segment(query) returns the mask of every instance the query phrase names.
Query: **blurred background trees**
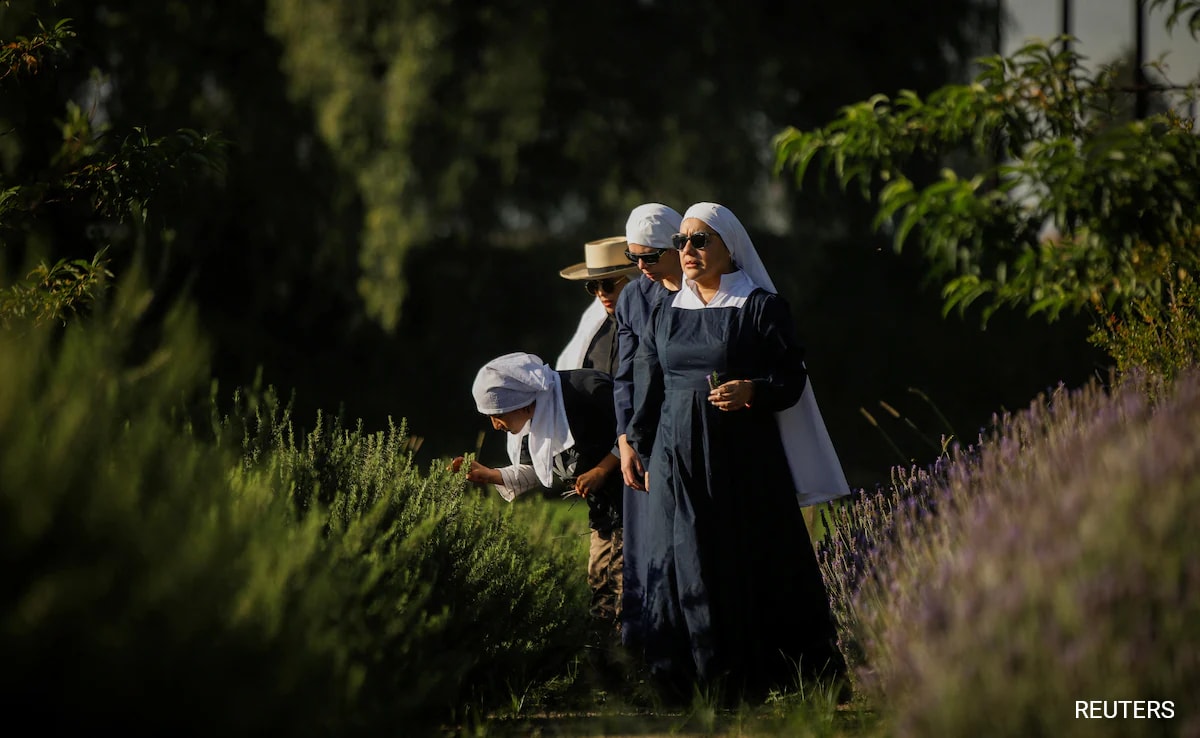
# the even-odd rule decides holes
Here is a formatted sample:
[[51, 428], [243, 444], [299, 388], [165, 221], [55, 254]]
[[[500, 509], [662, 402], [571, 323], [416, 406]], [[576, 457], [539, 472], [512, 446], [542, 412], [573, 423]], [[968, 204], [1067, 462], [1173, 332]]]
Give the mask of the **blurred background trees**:
[[[778, 167], [793, 174], [798, 184], [834, 181], [875, 204], [874, 225], [891, 236], [894, 250], [919, 249], [930, 278], [941, 283], [945, 310], [963, 313], [978, 302], [984, 322], [1001, 307], [1019, 307], [1054, 320], [1065, 312], [1082, 313], [1092, 322], [1092, 338], [1125, 370], [1139, 364], [1155, 372], [1170, 364], [1172, 374], [1196, 360], [1198, 327], [1188, 330], [1177, 318], [1189, 311], [1200, 264], [1200, 143], [1193, 118], [1179, 114], [1195, 101], [1196, 87], [1167, 85], [1126, 60], [1089, 67], [1066, 36], [1053, 43], [1032, 41], [1011, 56], [984, 58], [982, 71], [969, 83], [945, 86], [924, 97], [908, 89], [845, 107], [831, 124], [812, 130], [787, 129], [777, 138]], [[1188, 16], [1193, 40], [1200, 32], [1200, 3], [1195, 0], [1153, 0], [1144, 5], [1166, 11], [1168, 27]], [[937, 179], [926, 178], [930, 162], [945, 164]], [[1176, 338], [1170, 361], [1164, 361], [1163, 344]]]
[[[853, 484], [868, 485], [885, 476], [889, 465], [926, 453], [915, 436], [899, 442], [900, 456], [859, 414], [887, 402], [933, 437], [951, 430], [970, 439], [998, 408], [1020, 406], [1049, 384], [1082, 382], [1101, 361], [1080, 322], [1034, 323], [1015, 313], [996, 313], [983, 333], [974, 317], [942, 319], [940, 298], [916, 254], [893, 255], [865, 202], [817, 198], [772, 177], [772, 138], [783, 126], [820, 127], [842, 106], [882, 90], [911, 89], [923, 94], [968, 77], [971, 59], [990, 51], [998, 19], [993, 2], [958, 0], [832, 4], [627, 1], [563, 6], [520, 0], [493, 3], [260, 0], [152, 3], [13, 0], [0, 6], [0, 38], [13, 39], [68, 17], [78, 38], [37, 72], [0, 86], [0, 175], [4, 188], [51, 172], [67, 142], [154, 141], [182, 130], [220, 133], [225, 165], [183, 170], [180, 186], [157, 188], [155, 205], [121, 218], [87, 209], [46, 208], [1, 224], [7, 283], [41, 263], [92, 259], [102, 248], [116, 278], [135, 260], [146, 262], [160, 310], [180, 296], [193, 300], [214, 347], [213, 372], [225, 388], [252, 382], [260, 367], [265, 381], [296, 394], [295, 418], [337, 407], [377, 428], [389, 417], [407, 417], [427, 456], [473, 449], [481, 424], [468, 391], [477, 367], [499, 353], [526, 349], [551, 359], [568, 339], [589, 298], [556, 272], [581, 258], [583, 241], [620, 233], [631, 206], [657, 200], [682, 210], [697, 199], [722, 201], [744, 219], [774, 279], [793, 306], [827, 421]], [[944, 420], [908, 387], [932, 397]], [[502, 445], [485, 443], [484, 457]]]

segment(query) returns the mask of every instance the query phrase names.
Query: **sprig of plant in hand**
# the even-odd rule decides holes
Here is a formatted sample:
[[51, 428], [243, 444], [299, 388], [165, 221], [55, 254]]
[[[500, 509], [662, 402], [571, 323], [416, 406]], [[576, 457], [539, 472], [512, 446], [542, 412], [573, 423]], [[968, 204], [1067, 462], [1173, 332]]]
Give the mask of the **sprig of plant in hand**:
[[715, 390], [720, 384], [717, 371], [713, 371], [711, 375], [708, 378], [708, 382], [711, 390]]

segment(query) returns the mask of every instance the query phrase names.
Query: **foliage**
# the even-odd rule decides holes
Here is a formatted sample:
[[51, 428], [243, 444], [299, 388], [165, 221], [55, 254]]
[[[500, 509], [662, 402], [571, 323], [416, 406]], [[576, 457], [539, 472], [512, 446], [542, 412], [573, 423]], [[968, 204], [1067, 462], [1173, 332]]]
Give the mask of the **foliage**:
[[509, 700], [509, 689], [551, 677], [581, 647], [586, 620], [572, 614], [586, 611], [586, 587], [571, 548], [542, 540], [532, 546], [525, 525], [514, 520], [511, 507], [500, 510], [465, 493], [465, 477], [436, 462], [423, 474], [414, 463], [404, 424], [368, 434], [360, 421], [353, 429], [344, 428], [341, 419], [319, 415], [314, 428], [298, 439], [290, 414], [269, 391], [261, 401], [243, 402], [238, 418], [221, 421], [221, 435], [240, 435], [246, 462], [251, 468], [267, 463], [275, 488], [286, 495], [301, 521], [317, 520], [326, 537], [320, 553], [330, 577], [345, 590], [326, 615], [336, 625], [343, 656], [362, 679], [352, 706], [357, 719], [380, 725], [396, 719], [443, 718], [461, 705], [491, 707]]
[[[55, 123], [61, 134], [61, 142], [47, 164], [36, 171], [11, 174], [0, 168], [0, 245], [13, 252], [25, 245], [28, 259], [45, 248], [39, 244], [45, 232], [56, 228], [71, 213], [87, 222], [90, 244], [98, 248], [90, 258], [61, 258], [51, 263], [41, 259], [24, 280], [7, 288], [0, 296], [0, 321], [27, 315], [61, 321], [91, 304], [106, 287], [106, 279], [111, 278], [109, 250], [114, 236], [132, 230], [143, 236], [150, 227], [149, 210], [170, 197], [177, 197], [202, 174], [223, 172], [226, 142], [217, 135], [185, 129], [154, 138], [143, 128], [136, 128], [120, 141], [114, 141], [107, 126], [94, 124], [95, 113], [68, 99], [63, 118]], [[75, 34], [70, 19], [63, 19], [48, 28], [37, 18], [38, 33], [0, 44], [0, 82], [19, 84], [54, 67], [53, 62], [67, 54]], [[18, 118], [8, 136], [25, 127], [40, 127], [45, 121]], [[14, 152], [11, 139], [5, 153], [11, 157]]]
[[[963, 310], [982, 299], [984, 322], [1001, 305], [1025, 305], [1029, 314], [1044, 313], [1048, 318], [1094, 306], [1107, 311], [1160, 292], [1165, 270], [1197, 270], [1200, 240], [1200, 139], [1192, 131], [1194, 123], [1169, 111], [1134, 121], [1119, 121], [1123, 93], [1116, 83], [1118, 67], [1086, 68], [1074, 47], [1061, 38], [1056, 44], [1029, 43], [1010, 58], [995, 56], [980, 60], [982, 69], [971, 83], [946, 86], [924, 97], [906, 89], [892, 98], [880, 94], [848, 107], [829, 125], [804, 132], [791, 127], [776, 136], [776, 171], [790, 170], [802, 186], [808, 173], [833, 179], [844, 189], [855, 185], [864, 197], [876, 199], [875, 227], [891, 232], [896, 251], [915, 241], [927, 263], [930, 278], [943, 282], [944, 311]], [[1200, 1], [1174, 0], [1169, 23], [1190, 11], [1193, 36], [1199, 29]], [[916, 173], [932, 159], [946, 164], [936, 181], [921, 184]]]
[[[848, 201], [835, 205], [791, 192], [769, 177], [771, 134], [787, 123], [815, 127], [845, 104], [881, 89], [912, 88], [922, 94], [962, 75], [963, 63], [991, 43], [994, 0], [870, 0], [864, 3], [748, 3], [722, 0], [565, 4], [512, 0], [485, 6], [405, 0], [395, 3], [133, 1], [13, 0], [0, 8], [0, 38], [9, 39], [66, 16], [77, 36], [35, 76], [0, 87], [0, 179], [13, 184], [37, 181], [54, 167], [67, 130], [88, 123], [114, 148], [138, 128], [154, 139], [180, 129], [215, 132], [229, 141], [223, 170], [182, 178], [188, 189], [159, 189], [146, 227], [97, 219], [88, 202], [47, 206], [25, 230], [4, 234], [4, 277], [21, 278], [43, 262], [90, 260], [104, 245], [118, 280], [135, 257], [145, 259], [159, 314], [180, 294], [193, 298], [214, 348], [213, 370], [226, 386], [250, 383], [259, 369], [277, 386], [295, 390], [298, 417], [341, 406], [373, 428], [402, 413], [425, 438], [421, 459], [473, 448], [480, 417], [464, 391], [480, 363], [516, 348], [554, 357], [575, 328], [588, 296], [556, 272], [580, 259], [581, 243], [620, 229], [630, 206], [653, 199], [678, 207], [718, 196], [743, 219], [802, 330], [825, 416], [853, 483], [874, 484], [892, 461], [876, 437], [858, 443], [863, 426], [856, 409], [871, 398], [896, 398], [910, 385], [934, 387], [953, 422], [970, 430], [1000, 404], [1022, 402], [1051, 378], [1082, 382], [1095, 355], [1071, 321], [1032, 328], [1024, 321], [997, 317], [986, 332], [938, 318], [936, 298], [921, 287], [917, 261], [879, 252], [863, 205]], [[409, 90], [389, 83], [408, 66], [427, 63], [435, 73]], [[417, 55], [416, 28], [435, 27], [440, 44], [426, 57]], [[416, 183], [392, 177], [381, 162], [407, 162]], [[548, 307], [527, 321], [527, 299]], [[1006, 360], [1018, 349], [1035, 358], [1015, 364]], [[861, 361], [864, 344], [886, 360]], [[940, 350], [947, 342], [962, 347], [953, 357]], [[484, 455], [500, 450], [489, 438]]]
[[[414, 247], [445, 239], [491, 248], [526, 244], [547, 232], [569, 244], [595, 237], [578, 235], [581, 224], [607, 232], [620, 225], [631, 206], [652, 199], [680, 204], [710, 197], [710, 192], [760, 192], [768, 121], [788, 120], [781, 110], [803, 115], [824, 104], [836, 86], [797, 91], [797, 81], [811, 78], [815, 59], [848, 53], [814, 28], [814, 23], [860, 25], [865, 14], [910, 34], [904, 52], [879, 44], [877, 53], [907, 60], [921, 52], [934, 68], [944, 68], [946, 51], [963, 56], [974, 40], [979, 3], [925, 3], [941, 7], [918, 18], [885, 2], [866, 13], [774, 3], [764, 6], [715, 2], [560, 6], [517, 0], [478, 6], [420, 1], [346, 4], [332, 0], [267, 0], [266, 25], [280, 44], [290, 95], [313, 111], [315, 130], [363, 201], [358, 289], [369, 314], [389, 329], [395, 326], [406, 291], [405, 258]], [[661, 43], [685, 23], [693, 41], [677, 51]], [[597, 52], [580, 53], [581, 33], [596, 41]], [[647, 84], [631, 84], [648, 66], [654, 70]], [[798, 43], [813, 50], [808, 56], [791, 53]], [[756, 54], [729, 52], [754, 47]]]
[[1187, 25], [1194, 37], [1200, 32], [1200, 4], [1193, 0], [1149, 0], [1146, 5], [1150, 9], [1168, 8], [1167, 27], [1172, 28], [1187, 15]]
[[92, 260], [59, 261], [52, 265], [40, 264], [24, 280], [0, 291], [0, 326], [9, 327], [14, 319], [32, 318], [34, 322], [57, 321], [65, 323], [68, 316], [92, 305], [103, 291], [107, 280], [114, 276], [108, 270], [104, 251], [100, 251]]
[[208, 379], [206, 343], [198, 335], [193, 311], [182, 307], [170, 313], [153, 346], [143, 341], [150, 297], [133, 273], [93, 315], [62, 330], [22, 320], [0, 336], [0, 561], [0, 648], [5, 654], [0, 683], [14, 704], [42, 704], [53, 684], [55, 709], [43, 716], [43, 726], [62, 732], [116, 728], [126, 733], [208, 735], [377, 735], [401, 725], [418, 732], [450, 719], [465, 705], [485, 710], [508, 701], [510, 682], [534, 682], [556, 672], [582, 641], [585, 588], [579, 567], [548, 542], [531, 544], [522, 525], [464, 494], [464, 479], [440, 465], [421, 475], [408, 454], [403, 426], [374, 434], [321, 423], [294, 443], [291, 420], [275, 401], [239, 393], [234, 414], [212, 425], [195, 423]]
[[1173, 279], [1165, 279], [1164, 295], [1160, 298], [1145, 297], [1135, 300], [1123, 314], [1110, 314], [1093, 331], [1090, 341], [1105, 350], [1114, 360], [1119, 375], [1146, 374], [1172, 380], [1189, 368], [1200, 365], [1200, 292], [1193, 277], [1182, 271]]
[[881, 708], [895, 735], [1159, 735], [1168, 730], [1163, 720], [1076, 721], [1074, 700], [1173, 700], [1176, 713], [1168, 732], [1194, 733], [1200, 669], [1192, 655], [1200, 645], [1200, 601], [1195, 594], [1200, 579], [1197, 495], [1200, 490], [1200, 376], [1193, 369], [1171, 385], [1155, 379], [1152, 393], [1135, 374], [1109, 392], [1097, 384], [1071, 393], [1061, 387], [1017, 415], [1004, 415], [976, 447], [956, 449], [952, 457], [926, 469], [898, 473], [893, 486], [857, 503], [838, 526], [839, 542], [822, 548], [822, 566], [838, 602], [843, 638], [858, 645], [858, 682]]
[[[994, 322], [987, 335], [939, 320], [913, 269], [875, 251], [860, 204], [834, 206], [788, 192], [769, 177], [770, 134], [787, 123], [816, 126], [844, 104], [877, 90], [909, 87], [923, 93], [960, 76], [963, 63], [991, 41], [994, 0], [873, 0], [858, 4], [746, 3], [723, 0], [565, 4], [510, 0], [496, 4], [234, 0], [227, 3], [13, 0], [0, 8], [0, 38], [9, 39], [67, 16], [77, 37], [36, 76], [0, 89], [0, 179], [13, 184], [35, 181], [51, 169], [70, 129], [88, 122], [112, 148], [137, 128], [156, 138], [181, 129], [220, 133], [229, 143], [222, 171], [182, 178], [189, 189], [160, 189], [147, 227], [96, 219], [89, 202], [45, 208], [28, 229], [4, 236], [5, 274], [19, 278], [43, 263], [88, 259], [105, 246], [118, 279], [139, 250], [153, 280], [158, 312], [178, 294], [193, 297], [215, 348], [213, 370], [227, 386], [250, 383], [260, 366], [273, 385], [296, 390], [300, 417], [340, 405], [375, 428], [401, 412], [426, 437], [423, 458], [473, 448], [479, 417], [463, 388], [483, 361], [516, 348], [554, 357], [574, 329], [587, 297], [556, 271], [579, 260], [581, 243], [619, 230], [631, 206], [654, 199], [678, 207], [719, 195], [746, 223], [775, 280], [799, 317], [834, 440], [858, 435], [863, 397], [892, 397], [910, 384], [937, 386], [954, 421], [973, 424], [1003, 400], [1022, 401], [1045, 382], [1046, 373], [1069, 379], [1088, 370], [1087, 346], [1072, 344], [1067, 324], [1032, 332], [1024, 324]], [[1005, 369], [1001, 382], [980, 381], [976, 368], [998, 366], [1004, 340], [1038, 343], [1039, 364]], [[851, 477], [876, 479], [889, 463], [872, 445], [840, 443]], [[912, 356], [898, 372], [837, 347], [855, 333], [882, 355]], [[500, 283], [552, 307], [525, 321], [522, 302], [498, 297]], [[927, 348], [949, 336], [966, 347], [957, 365]], [[430, 392], [430, 376], [450, 391]], [[447, 351], [464, 334], [475, 340]]]
[[115, 313], [70, 325], [56, 344], [54, 330], [34, 325], [0, 332], [0, 360], [6, 380], [0, 388], [0, 556], [3, 560], [0, 615], [3, 691], [14, 704], [45, 704], [47, 685], [54, 685], [55, 710], [42, 715], [45, 727], [66, 732], [108, 726], [143, 734], [167, 724], [176, 732], [254, 734], [283, 725], [302, 732], [326, 720], [321, 704], [337, 686], [333, 660], [304, 644], [312, 621], [297, 616], [317, 540], [312, 529], [290, 525], [272, 489], [235, 472], [237, 457], [182, 433], [170, 409], [204, 377], [205, 351], [187, 311], [179, 311], [164, 325], [164, 343], [146, 356], [131, 346], [131, 325], [146, 301], [118, 291], [124, 305]]
[[[112, 218], [120, 222], [133, 218], [144, 221], [148, 208], [155, 197], [168, 190], [177, 195], [194, 176], [206, 170], [220, 175], [223, 171], [223, 152], [227, 143], [219, 135], [183, 129], [161, 137], [152, 137], [143, 128], [136, 128], [108, 155], [81, 157], [73, 162], [75, 166], [64, 174], [61, 186], [68, 192], [87, 199], [97, 216]], [[89, 141], [85, 139], [70, 142], [84, 150], [99, 148], [100, 139]]]
[[0, 44], [0, 83], [10, 76], [31, 75], [37, 74], [49, 56], [63, 53], [65, 41], [74, 36], [68, 19], [61, 19], [50, 28], [46, 28], [41, 21], [37, 21], [38, 31], [32, 36], [17, 36], [13, 40]]
[[869, 664], [863, 643], [867, 636], [863, 631], [866, 614], [860, 616], [856, 599], [873, 565], [873, 553], [887, 538], [894, 525], [893, 510], [896, 500], [892, 490], [877, 489], [872, 495], [860, 489], [853, 491], [850, 499], [841, 504], [820, 510], [820, 519], [826, 535], [816, 541], [817, 556], [829, 596], [832, 613], [837, 624], [839, 647], [847, 663], [849, 680], [854, 693], [861, 696], [865, 691], [861, 679]]
[[136, 128], [116, 144], [105, 126], [97, 130], [86, 112], [74, 103], [68, 103], [66, 119], [62, 122], [63, 146], [56, 154], [52, 167], [33, 180], [14, 185], [5, 190], [0, 211], [0, 233], [7, 243], [22, 232], [35, 228], [37, 221], [60, 213], [65, 209], [80, 209], [94, 222], [106, 224], [102, 230], [109, 231], [120, 225], [149, 226], [149, 211], [156, 202], [169, 196], [180, 197], [200, 174], [223, 174], [226, 141], [216, 134], [184, 129], [154, 138], [144, 128]]

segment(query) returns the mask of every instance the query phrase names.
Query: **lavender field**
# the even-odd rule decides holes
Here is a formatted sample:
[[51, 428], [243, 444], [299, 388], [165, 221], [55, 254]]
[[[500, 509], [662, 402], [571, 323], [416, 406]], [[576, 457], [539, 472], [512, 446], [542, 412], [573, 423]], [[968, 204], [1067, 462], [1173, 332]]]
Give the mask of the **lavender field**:
[[1106, 387], [1097, 382], [1075, 391], [1060, 387], [1036, 398], [1024, 411], [996, 417], [991, 428], [969, 447], [956, 447], [926, 469], [896, 470], [891, 486], [867, 493], [833, 515], [834, 536], [820, 546], [822, 564], [839, 616], [843, 646], [855, 664], [854, 684], [865, 701], [880, 708], [884, 734], [902, 736], [957, 735], [1021, 736], [1200, 735], [1200, 431], [1200, 373], [1191, 370], [1170, 383], [1131, 375]]

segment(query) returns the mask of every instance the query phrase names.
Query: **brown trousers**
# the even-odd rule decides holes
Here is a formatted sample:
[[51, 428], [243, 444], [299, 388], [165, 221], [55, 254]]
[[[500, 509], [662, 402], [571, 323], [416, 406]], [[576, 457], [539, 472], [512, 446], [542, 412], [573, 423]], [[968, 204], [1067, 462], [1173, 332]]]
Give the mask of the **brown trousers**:
[[623, 567], [622, 530], [618, 528], [607, 533], [591, 530], [587, 576], [589, 585], [592, 591], [590, 614], [617, 628], [619, 627], [622, 592], [622, 571]]

